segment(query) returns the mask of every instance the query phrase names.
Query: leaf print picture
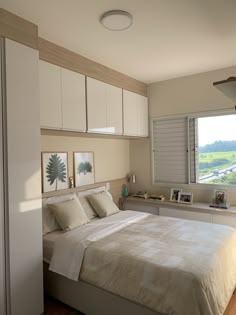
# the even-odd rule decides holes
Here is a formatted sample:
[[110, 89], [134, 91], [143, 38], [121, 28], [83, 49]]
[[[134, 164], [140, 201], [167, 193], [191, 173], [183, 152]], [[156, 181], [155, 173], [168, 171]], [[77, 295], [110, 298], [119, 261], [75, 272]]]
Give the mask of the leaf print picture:
[[48, 152], [44, 152], [43, 154], [42, 152], [42, 164], [43, 186], [43, 192], [55, 191], [68, 188], [68, 174], [67, 157], [67, 153]]
[[94, 157], [93, 152], [74, 152], [74, 166], [75, 186], [77, 187], [85, 185], [89, 185], [94, 183]]

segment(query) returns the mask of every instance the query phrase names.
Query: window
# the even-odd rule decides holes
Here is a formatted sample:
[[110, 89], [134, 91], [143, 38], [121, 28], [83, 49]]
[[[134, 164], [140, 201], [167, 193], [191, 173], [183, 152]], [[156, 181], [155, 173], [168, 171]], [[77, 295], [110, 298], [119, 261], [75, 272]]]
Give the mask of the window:
[[156, 119], [153, 120], [153, 175], [154, 183], [192, 183], [233, 185], [236, 184], [236, 114], [220, 114], [212, 116], [206, 116], [196, 115], [189, 117], [179, 117]]

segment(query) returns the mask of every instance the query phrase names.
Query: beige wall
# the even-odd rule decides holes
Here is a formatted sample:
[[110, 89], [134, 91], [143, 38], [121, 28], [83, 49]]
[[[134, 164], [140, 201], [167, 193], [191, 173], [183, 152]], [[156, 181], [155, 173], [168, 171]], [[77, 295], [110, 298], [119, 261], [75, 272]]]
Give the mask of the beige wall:
[[[205, 111], [233, 108], [236, 104], [226, 97], [213, 86], [212, 83], [236, 75], [236, 67], [228, 68], [204, 73], [155, 83], [149, 85], [148, 93], [149, 97], [149, 112], [150, 118], [166, 115], [170, 115], [187, 113]], [[130, 141], [130, 161], [131, 171], [136, 174], [137, 182], [131, 186], [133, 191], [142, 190], [164, 193], [169, 197], [170, 189], [172, 185], [164, 187], [162, 186], [153, 186], [151, 183], [151, 139], [135, 140]], [[205, 185], [190, 186], [183, 186], [186, 191], [193, 191], [194, 195], [194, 200], [210, 202], [213, 194], [213, 189], [207, 189]], [[231, 188], [228, 192], [229, 199], [232, 204], [236, 204], [236, 189]], [[181, 187], [181, 185], [176, 186]]]
[[82, 137], [78, 137], [78, 135], [71, 136], [70, 133], [67, 137], [65, 132], [63, 137], [59, 131], [57, 136], [57, 132], [51, 132], [49, 130], [45, 136], [45, 131], [41, 136], [41, 151], [54, 151], [58, 152], [61, 151], [69, 153], [68, 159], [69, 169], [69, 176], [73, 176], [73, 151], [94, 151], [95, 171], [95, 182], [100, 182], [110, 180], [118, 179], [126, 177], [130, 170], [129, 153], [129, 140], [118, 139], [114, 139]]

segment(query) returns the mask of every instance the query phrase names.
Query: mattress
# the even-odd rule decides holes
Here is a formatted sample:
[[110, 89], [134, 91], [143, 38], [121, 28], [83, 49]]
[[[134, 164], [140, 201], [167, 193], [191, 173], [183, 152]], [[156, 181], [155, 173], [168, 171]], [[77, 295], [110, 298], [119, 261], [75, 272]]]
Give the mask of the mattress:
[[[50, 232], [43, 236], [43, 261], [49, 264], [50, 264], [53, 254], [53, 250], [56, 242], [59, 238], [64, 236], [67, 234], [65, 233], [69, 234], [69, 232], [64, 232], [61, 230], [55, 230], [57, 231]], [[92, 224], [99, 220], [99, 218], [98, 218], [93, 218], [86, 226], [90, 225], [88, 224], [94, 225]], [[77, 228], [83, 230], [83, 227], [82, 227]]]
[[63, 235], [64, 235], [64, 232], [59, 230], [55, 230], [57, 231], [54, 231], [45, 235], [44, 234], [43, 241], [43, 259], [46, 263], [50, 264], [51, 258], [52, 258], [54, 245], [57, 239]]

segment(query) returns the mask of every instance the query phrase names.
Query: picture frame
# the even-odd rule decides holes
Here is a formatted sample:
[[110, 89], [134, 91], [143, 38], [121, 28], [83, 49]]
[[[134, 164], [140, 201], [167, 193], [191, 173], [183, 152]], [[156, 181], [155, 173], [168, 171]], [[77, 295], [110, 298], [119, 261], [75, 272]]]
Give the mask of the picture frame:
[[180, 192], [178, 198], [178, 202], [181, 203], [188, 204], [192, 204], [193, 202], [193, 193], [191, 192]]
[[68, 174], [68, 153], [66, 152], [43, 152], [41, 153], [42, 175], [42, 193], [56, 191], [66, 189], [68, 189], [69, 185]]
[[78, 151], [80, 152], [75, 152], [73, 153], [74, 167], [74, 175], [75, 187], [78, 187], [86, 185], [90, 185], [95, 183], [95, 179], [94, 160], [94, 152], [86, 152]]
[[225, 190], [215, 190], [214, 199], [214, 203], [217, 205], [223, 205], [227, 204], [227, 194]]
[[182, 192], [182, 189], [178, 188], [171, 188], [170, 201], [177, 202], [178, 202], [178, 197], [180, 192]]

